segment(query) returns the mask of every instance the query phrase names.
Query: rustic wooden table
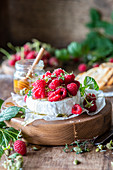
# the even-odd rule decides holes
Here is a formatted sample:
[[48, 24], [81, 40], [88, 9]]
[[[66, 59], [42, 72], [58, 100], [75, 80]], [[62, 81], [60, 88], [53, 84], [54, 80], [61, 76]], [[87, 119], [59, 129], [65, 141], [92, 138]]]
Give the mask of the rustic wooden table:
[[[111, 170], [112, 168], [111, 163], [113, 160], [113, 153], [112, 151], [100, 152], [95, 152], [95, 147], [89, 152], [77, 155], [75, 152], [65, 153], [63, 150], [64, 146], [46, 147], [41, 147], [41, 149], [37, 151], [33, 151], [32, 146], [28, 146], [27, 149], [27, 154], [28, 155], [24, 156], [24, 168], [22, 169], [29, 170], [46, 170], [44, 169], [53, 170], [59, 170], [57, 169], [64, 170], [71, 170], [75, 169], [80, 170]], [[0, 86], [1, 84], [0, 91], [0, 98], [4, 99], [4, 100], [9, 97], [10, 97], [10, 92], [13, 91], [13, 77], [0, 74]], [[74, 165], [73, 163], [74, 159], [76, 159], [81, 162], [80, 163], [79, 165]], [[3, 170], [2, 164], [5, 158], [3, 156], [0, 163], [0, 170]], [[112, 97], [108, 99], [113, 103], [113, 97]]]

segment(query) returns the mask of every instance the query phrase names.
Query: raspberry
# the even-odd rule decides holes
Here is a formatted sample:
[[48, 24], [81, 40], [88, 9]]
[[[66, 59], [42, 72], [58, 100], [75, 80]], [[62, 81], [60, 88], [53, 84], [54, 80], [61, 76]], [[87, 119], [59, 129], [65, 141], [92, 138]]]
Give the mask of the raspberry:
[[94, 101], [90, 104], [92, 105], [88, 107], [86, 103], [85, 108], [90, 112], [95, 112], [97, 110], [97, 106], [95, 101]]
[[60, 73], [64, 74], [64, 70], [60, 69], [62, 68], [57, 68], [59, 69], [54, 70], [53, 75], [59, 76], [60, 75], [62, 74]]
[[33, 95], [33, 97], [37, 98], [36, 99], [40, 98], [44, 98], [46, 96], [45, 93], [45, 87], [46, 83], [45, 80], [37, 80], [36, 82], [32, 84], [34, 88], [32, 89]]
[[11, 55], [10, 60], [9, 58], [8, 63], [10, 66], [14, 66], [16, 62], [15, 55]]
[[87, 68], [86, 64], [82, 63], [84, 64], [80, 64], [78, 67], [78, 70], [81, 72], [83, 72], [87, 70]]
[[44, 54], [47, 59], [49, 59], [51, 56], [51, 54], [47, 51], [45, 51]]
[[113, 63], [113, 58], [111, 58], [110, 57], [109, 62]]
[[32, 84], [33, 87], [37, 87], [40, 81], [41, 80], [37, 80], [33, 83]]
[[80, 105], [79, 104], [75, 104], [72, 108], [72, 114], [81, 114], [82, 113], [82, 109]]
[[65, 78], [64, 83], [67, 84], [72, 83], [74, 81], [75, 75], [73, 74], [68, 74], [64, 76], [66, 77]]
[[95, 101], [96, 101], [96, 97], [95, 94], [88, 93], [86, 96], [86, 100], [85, 99], [84, 99], [83, 104], [84, 106], [88, 103], [86, 101], [87, 99], [88, 102]]
[[56, 78], [58, 81], [59, 79], [60, 85], [64, 83], [64, 80], [60, 77]]
[[44, 78], [47, 84], [48, 85], [52, 80], [51, 75], [53, 74], [49, 71], [48, 71], [42, 76], [43, 80]]
[[9, 60], [8, 63], [10, 66], [14, 66], [16, 62], [16, 60]]
[[26, 102], [27, 97], [27, 93], [24, 97], [24, 101]]
[[44, 98], [46, 95], [45, 96], [45, 91], [41, 90], [42, 89], [38, 89], [33, 92], [33, 97], [36, 99], [40, 98]]
[[26, 57], [26, 59], [35, 59], [36, 55], [35, 51], [30, 51]]
[[[95, 94], [91, 94], [91, 93], [89, 93], [86, 95], [86, 100], [84, 99], [83, 104], [84, 106], [87, 105], [87, 101], [89, 102], [96, 101], [96, 97]], [[86, 101], [86, 100], [88, 100]]]
[[46, 77], [51, 77], [52, 73], [49, 71], [48, 70], [45, 74]]
[[52, 56], [51, 55], [48, 51], [44, 51], [44, 55], [42, 56], [42, 60], [44, 59], [48, 59]]
[[54, 102], [55, 101], [59, 101], [60, 99], [60, 95], [58, 94], [55, 93], [57, 92], [54, 92], [50, 94], [48, 98], [48, 101]]
[[77, 94], [77, 90], [78, 88], [76, 84], [75, 83], [71, 83], [67, 85], [67, 89], [72, 96], [75, 96]]
[[[84, 106], [89, 112], [93, 112], [96, 111], [97, 108], [97, 106], [96, 106], [96, 97], [95, 94], [92, 93], [93, 94], [89, 93], [86, 95], [86, 100], [84, 98], [83, 104]], [[87, 103], [87, 101], [90, 103]], [[88, 100], [86, 101], [86, 100]]]
[[50, 93], [48, 99], [49, 101], [54, 102], [52, 101], [57, 101], [63, 99], [67, 96], [67, 92], [65, 88], [60, 88], [55, 91]]
[[49, 85], [52, 81], [51, 77], [50, 79], [49, 77], [46, 83], [46, 85]]
[[73, 83], [75, 83], [77, 86], [77, 90], [78, 90], [80, 86], [80, 82], [76, 80], [74, 80]]
[[98, 65], [100, 64], [96, 63], [94, 65], [93, 63], [93, 68], [98, 67], [100, 66]]
[[30, 50], [30, 48], [28, 44], [26, 44], [22, 47], [24, 47], [24, 50]]
[[46, 93], [48, 97], [49, 97], [52, 92], [53, 94], [53, 91], [50, 91]]
[[30, 48], [28, 44], [25, 44], [24, 47], [24, 55], [27, 56], [30, 51]]
[[18, 153], [22, 155], [25, 155], [26, 153], [26, 146], [25, 142], [21, 141], [22, 140], [18, 140], [14, 142], [14, 150]]
[[55, 91], [57, 95], [58, 93], [60, 95], [60, 99], [64, 99], [67, 95], [67, 90], [64, 88], [60, 88]]
[[15, 54], [15, 57], [16, 61], [21, 60], [21, 55], [19, 54]]
[[46, 85], [49, 85], [52, 81], [54, 78], [55, 77], [51, 77], [52, 73], [49, 71], [48, 71], [41, 77], [46, 81]]
[[52, 66], [56, 66], [54, 67], [58, 66], [59, 62], [58, 64], [58, 59], [55, 57], [51, 57], [49, 60], [49, 65]]
[[60, 87], [60, 81], [56, 79], [52, 80], [53, 81], [49, 84], [49, 88], [55, 90], [59, 85]]
[[86, 95], [86, 99], [89, 101], [93, 101], [91, 100], [95, 101], [96, 99], [96, 98], [95, 94], [91, 93], [93, 94], [89, 93]]

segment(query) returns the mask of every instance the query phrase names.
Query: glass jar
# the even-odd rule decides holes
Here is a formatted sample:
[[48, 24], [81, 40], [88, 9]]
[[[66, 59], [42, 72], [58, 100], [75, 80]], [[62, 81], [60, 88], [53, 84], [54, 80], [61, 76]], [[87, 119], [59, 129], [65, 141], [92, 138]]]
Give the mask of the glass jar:
[[[35, 80], [39, 78], [39, 76], [44, 74], [45, 73], [43, 67], [44, 69], [44, 64], [42, 60], [40, 60], [38, 64], [35, 67], [31, 75], [27, 80], [27, 81], [24, 82], [25, 79], [26, 81], [26, 76], [31, 66], [34, 61], [34, 59], [23, 59], [25, 60], [20, 60], [16, 62], [15, 66], [16, 70], [14, 74], [14, 92], [18, 94], [20, 94], [20, 90], [21, 92], [24, 88], [26, 90], [30, 89], [31, 85], [34, 81]], [[21, 81], [21, 86], [20, 84]]]

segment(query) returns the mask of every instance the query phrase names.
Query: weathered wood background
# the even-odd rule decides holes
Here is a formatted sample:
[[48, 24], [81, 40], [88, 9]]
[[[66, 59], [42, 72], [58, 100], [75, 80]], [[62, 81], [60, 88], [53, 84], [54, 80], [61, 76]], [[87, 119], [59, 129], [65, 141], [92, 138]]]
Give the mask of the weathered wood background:
[[82, 40], [85, 36], [88, 30], [85, 26], [85, 24], [89, 19], [89, 9], [93, 7], [94, 8], [99, 9], [102, 13], [104, 18], [109, 19], [110, 17], [111, 12], [113, 9], [113, 0], [58, 0], [22, 0], [3, 0], [5, 1], [1, 1], [0, 10], [0, 47], [6, 45], [6, 42], [10, 41], [11, 42], [15, 44], [19, 44], [19, 45], [34, 38], [50, 43], [54, 46], [59, 47], [64, 47], [69, 43], [72, 41], [78, 41]]

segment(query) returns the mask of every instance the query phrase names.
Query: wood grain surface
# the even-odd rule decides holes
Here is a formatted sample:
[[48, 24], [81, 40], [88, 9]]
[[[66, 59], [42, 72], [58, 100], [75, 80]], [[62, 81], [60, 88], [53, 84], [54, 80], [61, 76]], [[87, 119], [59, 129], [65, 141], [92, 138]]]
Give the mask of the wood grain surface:
[[[96, 153], [95, 150], [95, 146], [92, 151], [87, 153], [76, 155], [75, 152], [68, 153], [64, 153], [63, 148], [65, 148], [61, 146], [51, 147], [42, 146], [40, 150], [38, 151], [33, 151], [32, 148], [33, 145], [27, 147], [27, 154], [28, 155], [24, 156], [24, 170], [75, 170], [73, 169], [80, 170], [112, 170], [111, 163], [113, 160], [113, 156], [112, 151], [102, 152], [100, 152]], [[10, 96], [10, 89], [12, 88], [12, 84], [10, 82], [9, 84], [9, 88], [5, 89], [5, 86], [1, 86], [0, 90], [0, 94], [2, 97], [2, 99], [6, 99], [6, 93], [7, 91], [7, 98], [9, 94]], [[74, 165], [73, 162], [75, 158], [81, 162], [78, 166]], [[3, 156], [1, 161], [0, 162], [0, 170], [4, 170], [2, 166], [3, 160], [4, 162], [5, 157]], [[5, 78], [4, 82], [2, 79], [2, 84], [3, 84], [7, 82], [8, 85], [9, 79]], [[111, 97], [107, 99], [110, 100], [113, 106], [113, 97]], [[4, 94], [3, 91], [4, 90], [6, 91]], [[0, 85], [1, 83], [1, 78], [0, 80]], [[113, 109], [112, 112], [113, 114]]]
[[[63, 150], [64, 147], [61, 146], [57, 147], [43, 147], [38, 151], [33, 151], [31, 146], [28, 146], [27, 149], [27, 155], [23, 157], [24, 161], [24, 165], [23, 170], [76, 170], [112, 170], [111, 162], [113, 161], [113, 156], [112, 151], [102, 152], [95, 152], [95, 146], [92, 151], [87, 153], [79, 154], [78, 155], [74, 152], [69, 153], [65, 153]], [[4, 170], [4, 168], [2, 166], [2, 164], [5, 158], [3, 157], [0, 163], [0, 170]], [[74, 165], [73, 162], [76, 159], [81, 162], [80, 163], [79, 165]]]

